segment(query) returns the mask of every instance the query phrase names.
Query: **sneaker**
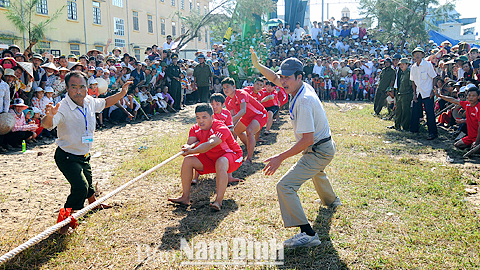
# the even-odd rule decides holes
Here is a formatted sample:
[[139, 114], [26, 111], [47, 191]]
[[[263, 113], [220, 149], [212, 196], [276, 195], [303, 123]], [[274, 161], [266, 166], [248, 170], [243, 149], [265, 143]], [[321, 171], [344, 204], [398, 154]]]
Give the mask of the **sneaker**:
[[314, 236], [310, 236], [305, 233], [306, 232], [302, 232], [300, 233], [295, 235], [291, 238], [285, 241], [284, 243], [284, 247], [287, 248], [310, 247], [317, 246], [321, 244], [321, 240], [320, 242], [317, 232]]
[[[339, 197], [337, 195], [335, 199], [335, 200], [328, 207], [332, 208], [334, 207], [341, 206], [342, 204], [342, 203]], [[324, 205], [324, 203], [320, 200], [322, 199], [319, 199], [315, 200], [315, 204], [316, 203]]]

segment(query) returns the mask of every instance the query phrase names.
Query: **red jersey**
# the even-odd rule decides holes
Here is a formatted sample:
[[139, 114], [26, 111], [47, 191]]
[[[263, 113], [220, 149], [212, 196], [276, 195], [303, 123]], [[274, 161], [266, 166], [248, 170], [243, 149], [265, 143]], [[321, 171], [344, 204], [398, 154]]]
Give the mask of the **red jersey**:
[[212, 160], [216, 160], [217, 159], [226, 153], [231, 153], [243, 155], [242, 149], [234, 138], [231, 132], [226, 125], [222, 122], [218, 120], [214, 119], [212, 126], [209, 130], [203, 130], [196, 124], [191, 128], [189, 133], [189, 137], [196, 137], [200, 144], [206, 142], [213, 136], [221, 139], [222, 141], [220, 144], [206, 152], [206, 156]]
[[256, 94], [253, 90], [253, 86], [248, 86], [244, 88], [243, 89], [241, 89], [245, 91], [253, 97], [260, 103], [263, 98], [263, 90], [261, 90], [257, 93]]
[[230, 128], [231, 127], [233, 127], [233, 123], [232, 118], [230, 111], [226, 110], [227, 109], [222, 109], [221, 113], [213, 115], [215, 119], [220, 121], [224, 123], [225, 123], [226, 126]]
[[271, 92], [267, 92], [266, 90], [261, 92], [263, 92], [263, 94], [262, 99], [266, 97], [271, 96], [273, 95], [273, 99], [267, 101], [262, 103], [262, 105], [266, 108], [274, 106], [279, 106], [278, 95], [278, 93], [274, 90]]
[[282, 106], [288, 102], [288, 95], [283, 88], [279, 87], [277, 87], [278, 93], [278, 100], [280, 104], [280, 106]]
[[479, 102], [474, 106], [472, 107], [470, 103], [467, 101], [460, 101], [460, 105], [465, 109], [466, 113], [466, 121], [467, 125], [468, 137], [476, 139], [478, 133], [480, 117], [480, 102]]
[[235, 91], [235, 95], [232, 99], [227, 95], [225, 103], [227, 109], [231, 111], [232, 109], [236, 114], [241, 110], [240, 104], [246, 101], [247, 105], [247, 109], [245, 115], [241, 118], [246, 117], [246, 119], [250, 118], [254, 118], [255, 116], [260, 115], [267, 114], [267, 112], [262, 104], [244, 90], [236, 89]]

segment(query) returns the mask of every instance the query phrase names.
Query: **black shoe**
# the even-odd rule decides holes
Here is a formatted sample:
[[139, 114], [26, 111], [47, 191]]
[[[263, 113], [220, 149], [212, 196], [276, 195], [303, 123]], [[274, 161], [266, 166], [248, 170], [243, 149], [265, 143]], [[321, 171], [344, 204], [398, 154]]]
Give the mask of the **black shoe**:
[[432, 140], [438, 137], [438, 134], [429, 134], [427, 138], [427, 140]]
[[390, 129], [395, 129], [395, 126], [391, 125], [393, 126], [388, 126], [385, 128]]

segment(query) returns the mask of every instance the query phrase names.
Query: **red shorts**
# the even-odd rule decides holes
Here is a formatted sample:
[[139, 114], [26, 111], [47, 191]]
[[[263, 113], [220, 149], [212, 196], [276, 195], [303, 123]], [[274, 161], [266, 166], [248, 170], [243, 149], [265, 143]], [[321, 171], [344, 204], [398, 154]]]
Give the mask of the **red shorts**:
[[[203, 166], [203, 171], [196, 171], [201, 175], [213, 173], [216, 173], [215, 165], [216, 161], [209, 158], [205, 153], [201, 153], [201, 154], [194, 155], [199, 159]], [[226, 153], [218, 158], [225, 157], [228, 159], [229, 163], [229, 168], [227, 172], [227, 173], [231, 173], [235, 171], [241, 166], [243, 159], [243, 158], [242, 154], [238, 153], [237, 154], [233, 153]]]
[[247, 127], [253, 120], [257, 120], [260, 125], [260, 127], [262, 127], [266, 124], [268, 119], [267, 117], [267, 113], [263, 113], [263, 114], [256, 115], [253, 117], [245, 118], [247, 117], [242, 117], [240, 120], [240, 122], [244, 124]]
[[463, 143], [468, 146], [472, 145], [473, 141], [474, 143], [476, 139], [476, 137], [471, 137], [467, 136], [463, 138], [462, 139]]

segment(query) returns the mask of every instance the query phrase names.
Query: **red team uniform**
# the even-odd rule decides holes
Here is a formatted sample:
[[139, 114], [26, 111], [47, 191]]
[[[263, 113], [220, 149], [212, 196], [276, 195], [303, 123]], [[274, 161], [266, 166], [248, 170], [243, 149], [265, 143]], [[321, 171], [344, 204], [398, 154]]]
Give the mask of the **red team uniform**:
[[240, 105], [243, 101], [247, 103], [247, 107], [246, 112], [240, 120], [245, 126], [248, 126], [253, 120], [257, 120], [262, 128], [267, 122], [267, 112], [263, 105], [253, 97], [244, 90], [236, 89], [235, 96], [231, 98], [227, 96], [225, 102], [226, 108], [231, 111], [232, 109], [237, 114], [241, 109]]
[[287, 103], [289, 98], [288, 95], [283, 88], [279, 87], [277, 87], [278, 93], [278, 100], [280, 105], [279, 106], [281, 107]]
[[233, 127], [233, 123], [232, 118], [230, 111], [226, 110], [227, 109], [222, 109], [221, 113], [213, 115], [215, 119], [220, 121], [224, 123], [229, 128]]
[[474, 141], [475, 143], [478, 133], [480, 117], [480, 101], [476, 106], [472, 107], [471, 104], [467, 101], [460, 101], [460, 104], [463, 109], [465, 109], [466, 113], [467, 129], [468, 134], [466, 137], [462, 138], [462, 141], [466, 144], [464, 145], [470, 146]]
[[196, 123], [190, 130], [189, 137], [196, 137], [200, 144], [208, 141], [210, 137], [215, 136], [221, 139], [221, 143], [207, 152], [195, 155], [203, 165], [203, 171], [196, 171], [202, 175], [216, 172], [215, 168], [215, 164], [218, 158], [225, 157], [229, 160], [229, 166], [228, 173], [232, 173], [238, 169], [242, 163], [243, 159], [243, 153], [241, 148], [226, 125], [221, 121], [214, 119], [212, 127], [208, 130], [202, 130]]
[[253, 86], [248, 86], [244, 88], [243, 89], [241, 89], [245, 91], [253, 97], [260, 103], [263, 98], [263, 90], [261, 90], [257, 93], [256, 94], [253, 90]]

